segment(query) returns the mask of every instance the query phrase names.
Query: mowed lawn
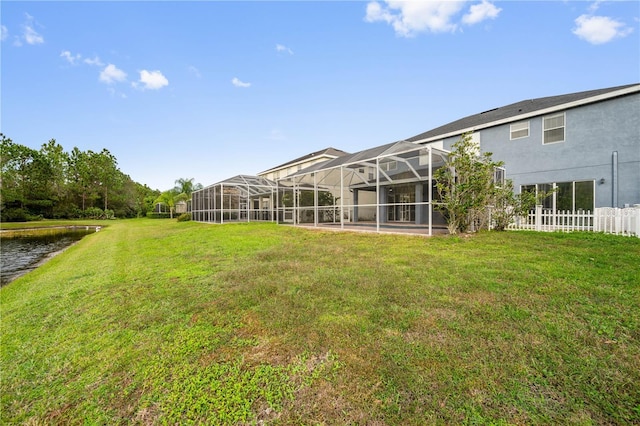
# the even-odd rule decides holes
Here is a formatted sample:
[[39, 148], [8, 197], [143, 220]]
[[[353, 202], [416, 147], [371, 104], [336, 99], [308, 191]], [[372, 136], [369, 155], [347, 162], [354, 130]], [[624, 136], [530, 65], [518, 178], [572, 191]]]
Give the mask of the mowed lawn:
[[308, 424], [413, 425], [436, 424], [640, 424], [640, 239], [583, 233], [485, 233], [461, 237], [422, 237], [326, 232], [267, 224], [208, 225], [189, 222], [146, 220], [114, 221], [36, 270], [0, 290], [1, 316], [0, 424]]

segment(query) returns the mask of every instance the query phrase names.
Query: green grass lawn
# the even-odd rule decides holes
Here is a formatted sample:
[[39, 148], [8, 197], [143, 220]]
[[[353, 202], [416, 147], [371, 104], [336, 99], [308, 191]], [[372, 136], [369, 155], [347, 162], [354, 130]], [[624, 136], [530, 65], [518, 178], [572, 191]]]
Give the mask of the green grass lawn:
[[0, 424], [350, 424], [391, 425], [456, 424], [640, 424], [640, 239], [581, 233], [483, 233], [470, 237], [421, 237], [325, 232], [266, 224], [209, 225], [163, 220], [114, 221], [33, 272], [1, 289], [1, 343]]

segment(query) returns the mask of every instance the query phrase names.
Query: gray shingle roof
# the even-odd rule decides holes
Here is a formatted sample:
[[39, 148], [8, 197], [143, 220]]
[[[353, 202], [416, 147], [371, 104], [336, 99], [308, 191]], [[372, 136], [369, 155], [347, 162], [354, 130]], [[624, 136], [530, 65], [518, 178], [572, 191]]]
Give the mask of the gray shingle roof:
[[413, 143], [401, 141], [394, 142], [371, 148], [351, 154], [347, 154], [336, 158], [315, 164], [298, 172], [293, 174], [292, 176], [306, 174], [320, 170], [325, 170], [347, 164], [356, 164], [359, 162], [369, 162], [382, 155], [411, 150], [420, 146]]
[[540, 98], [522, 101], [505, 106], [496, 108], [463, 118], [409, 138], [407, 140], [412, 142], [416, 142], [434, 138], [441, 136], [474, 128], [474, 127], [485, 126], [491, 123], [541, 111], [550, 108], [602, 95], [624, 89], [630, 88], [636, 86], [640, 87], [637, 83], [633, 84], [602, 89], [574, 93]]
[[349, 154], [347, 152], [337, 149], [329, 147], [297, 158], [293, 160], [287, 162], [271, 168], [260, 173], [263, 174], [275, 169], [278, 169], [307, 160], [323, 155], [327, 155], [337, 157]]

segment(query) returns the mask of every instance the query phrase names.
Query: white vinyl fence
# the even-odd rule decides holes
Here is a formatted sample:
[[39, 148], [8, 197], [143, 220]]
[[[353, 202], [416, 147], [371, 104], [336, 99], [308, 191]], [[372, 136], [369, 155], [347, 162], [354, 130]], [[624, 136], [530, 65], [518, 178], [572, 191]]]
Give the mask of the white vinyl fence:
[[559, 211], [548, 209], [544, 209], [539, 205], [526, 216], [516, 218], [506, 229], [514, 230], [559, 231], [563, 232], [580, 231], [588, 231], [601, 232], [613, 234], [640, 237], [640, 207], [620, 208], [596, 208], [594, 212], [586, 211], [573, 212], [569, 211]]

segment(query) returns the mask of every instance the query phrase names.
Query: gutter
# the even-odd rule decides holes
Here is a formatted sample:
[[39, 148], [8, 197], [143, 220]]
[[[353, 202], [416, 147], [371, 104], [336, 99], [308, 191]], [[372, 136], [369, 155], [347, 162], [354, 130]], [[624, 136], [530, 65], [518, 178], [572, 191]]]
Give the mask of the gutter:
[[458, 130], [443, 134], [415, 141], [414, 143], [422, 144], [441, 140], [449, 137], [456, 136], [464, 133], [471, 132], [513, 122], [515, 122], [542, 115], [544, 115], [585, 105], [626, 95], [636, 93], [640, 93], [640, 84], [632, 87], [627, 88], [571, 102], [562, 104], [556, 106], [538, 110], [523, 114], [463, 129]]

